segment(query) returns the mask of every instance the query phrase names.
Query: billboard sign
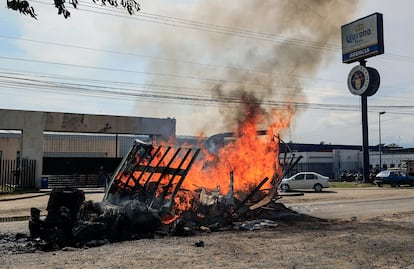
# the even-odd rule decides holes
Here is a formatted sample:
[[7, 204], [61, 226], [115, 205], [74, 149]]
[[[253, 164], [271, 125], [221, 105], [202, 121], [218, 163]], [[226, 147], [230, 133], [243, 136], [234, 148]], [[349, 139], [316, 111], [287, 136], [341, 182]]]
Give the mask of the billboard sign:
[[342, 42], [342, 59], [343, 63], [350, 63], [384, 53], [383, 30], [383, 21], [382, 14], [378, 13], [373, 14], [365, 17], [345, 25], [341, 26]]

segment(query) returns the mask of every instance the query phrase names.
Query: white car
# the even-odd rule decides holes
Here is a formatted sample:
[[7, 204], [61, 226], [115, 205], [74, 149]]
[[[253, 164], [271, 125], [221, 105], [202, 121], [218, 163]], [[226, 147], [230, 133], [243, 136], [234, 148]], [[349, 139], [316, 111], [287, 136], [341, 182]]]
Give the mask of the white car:
[[281, 191], [287, 191], [295, 189], [313, 189], [317, 192], [321, 192], [323, 188], [329, 188], [329, 177], [324, 176], [314, 172], [301, 172], [296, 174], [289, 178], [282, 179], [280, 186]]

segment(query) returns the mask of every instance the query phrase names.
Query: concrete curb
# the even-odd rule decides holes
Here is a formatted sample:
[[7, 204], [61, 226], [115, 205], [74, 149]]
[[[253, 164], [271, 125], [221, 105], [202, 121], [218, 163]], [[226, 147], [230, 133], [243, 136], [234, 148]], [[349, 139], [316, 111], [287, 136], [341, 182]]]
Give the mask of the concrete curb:
[[2, 198], [0, 196], [0, 202], [5, 201], [10, 201], [26, 199], [34, 198], [43, 196], [48, 195], [49, 195], [49, 192], [45, 193], [38, 193], [32, 194], [16, 195], [12, 197]]
[[[53, 189], [40, 189], [39, 192], [33, 193], [15, 194], [11, 194], [7, 196], [9, 197], [1, 197], [0, 195], [0, 202], [5, 201], [10, 201], [26, 199], [34, 198], [43, 196], [48, 195], [49, 195], [52, 190]], [[94, 189], [80, 189], [83, 190], [85, 194], [102, 193], [104, 193], [105, 190], [102, 188], [103, 189], [96, 188], [92, 188]]]

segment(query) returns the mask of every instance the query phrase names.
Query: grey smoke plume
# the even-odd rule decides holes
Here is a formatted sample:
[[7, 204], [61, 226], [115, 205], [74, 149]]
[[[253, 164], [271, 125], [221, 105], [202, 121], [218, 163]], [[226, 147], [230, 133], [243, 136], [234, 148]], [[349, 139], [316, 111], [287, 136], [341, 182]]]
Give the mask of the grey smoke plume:
[[[265, 113], [282, 101], [306, 101], [301, 79], [313, 77], [327, 57], [337, 57], [340, 61], [340, 26], [349, 21], [361, 1], [319, 0], [231, 0], [224, 1], [210, 0], [202, 1], [191, 1], [180, 9], [174, 11], [172, 16], [194, 22], [192, 26], [180, 28], [178, 22], [173, 22], [169, 25], [160, 26], [146, 38], [137, 36], [136, 41], [140, 46], [150, 48], [162, 57], [172, 59], [174, 61], [152, 61], [149, 66], [151, 72], [173, 74], [179, 77], [154, 78], [153, 83], [175, 87], [177, 93], [187, 96], [200, 96], [222, 102], [204, 103], [214, 109], [206, 117], [207, 109], [200, 111], [202, 104], [195, 101], [195, 108], [190, 109], [178, 106], [172, 109], [182, 109], [200, 119], [190, 127], [209, 133], [211, 130], [232, 131], [245, 114], [241, 107], [242, 99], [248, 97], [259, 105], [258, 111]], [[177, 128], [186, 123], [177, 119]], [[169, 111], [170, 115], [175, 115], [174, 111]], [[142, 9], [145, 11], [145, 2]]]

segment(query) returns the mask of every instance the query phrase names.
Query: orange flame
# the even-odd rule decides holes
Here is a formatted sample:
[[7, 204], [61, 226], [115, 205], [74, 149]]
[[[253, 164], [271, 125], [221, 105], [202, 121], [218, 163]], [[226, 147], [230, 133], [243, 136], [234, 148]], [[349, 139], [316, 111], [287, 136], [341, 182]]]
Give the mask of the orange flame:
[[[203, 162], [195, 162], [186, 178], [184, 188], [193, 190], [199, 187], [204, 187], [208, 189], [215, 189], [219, 187], [222, 194], [226, 194], [229, 190], [229, 174], [232, 170], [234, 174], [234, 193], [247, 192], [258, 185], [265, 177], [273, 178], [272, 177], [281, 173], [281, 168], [278, 161], [279, 155], [279, 144], [276, 136], [280, 135], [289, 125], [294, 112], [289, 105], [282, 110], [275, 110], [271, 112], [272, 123], [267, 127], [267, 133], [265, 137], [257, 136], [258, 126], [265, 121], [265, 113], [254, 113], [248, 117], [239, 127], [235, 132], [236, 138], [220, 149], [217, 154], [212, 154], [204, 149], [204, 155]], [[269, 180], [263, 188], [271, 187], [271, 180]], [[206, 159], [209, 165], [206, 167]]]
[[[221, 195], [226, 195], [230, 189], [230, 172], [233, 172], [234, 179], [233, 184], [233, 192], [236, 198], [240, 199], [239, 195], [246, 195], [266, 177], [274, 179], [282, 173], [279, 161], [279, 142], [277, 138], [290, 124], [294, 111], [289, 105], [282, 110], [274, 110], [268, 115], [257, 109], [252, 109], [246, 106], [246, 118], [238, 127], [232, 140], [224, 145], [215, 153], [210, 153], [207, 149], [202, 147], [202, 157], [194, 162], [181, 187], [188, 191], [180, 191], [174, 198], [174, 215], [168, 215], [163, 219], [163, 223], [169, 223], [179, 217], [181, 213], [191, 208], [193, 200], [197, 196], [195, 191], [201, 187], [210, 190], [219, 190]], [[179, 178], [172, 179], [172, 175], [157, 175], [144, 171], [137, 171], [130, 173], [125, 171], [118, 183], [121, 188], [129, 188], [133, 190], [145, 185], [149, 186], [153, 184], [159, 188], [153, 192], [157, 198], [163, 195], [168, 201], [171, 197], [171, 193], [163, 193], [170, 181], [174, 184]], [[187, 149], [183, 149], [175, 158], [165, 158], [172, 160], [171, 168], [187, 167], [190, 157], [182, 164], [182, 157]], [[161, 162], [160, 156], [167, 155], [165, 151], [167, 147], [163, 147], [164, 152], [154, 152], [155, 148], [152, 149], [151, 156], [157, 155], [151, 161], [153, 165], [168, 166], [165, 160]], [[258, 136], [258, 126], [265, 124], [265, 120], [269, 121], [270, 116], [272, 124], [268, 124], [265, 136]], [[262, 188], [270, 188], [275, 184], [280, 183], [269, 180]], [[145, 165], [149, 161], [144, 158], [135, 162]]]

